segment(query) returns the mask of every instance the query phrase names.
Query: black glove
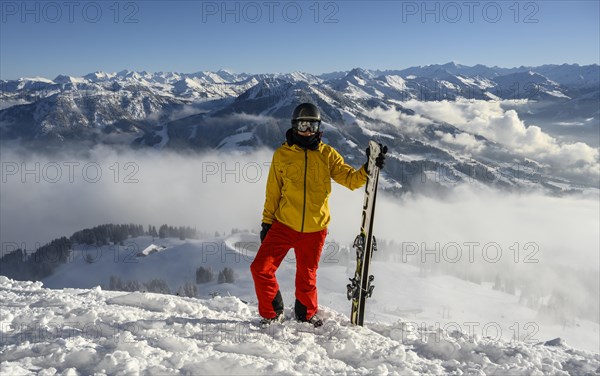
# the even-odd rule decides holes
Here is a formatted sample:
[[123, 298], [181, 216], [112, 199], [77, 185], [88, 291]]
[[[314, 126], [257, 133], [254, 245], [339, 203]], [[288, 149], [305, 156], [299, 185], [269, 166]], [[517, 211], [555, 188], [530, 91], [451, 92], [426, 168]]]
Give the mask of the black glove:
[[272, 225], [271, 224], [263, 223], [261, 225], [262, 229], [260, 233], [260, 237], [261, 243], [263, 242], [268, 232]]
[[[387, 146], [382, 146], [384, 145], [380, 144], [380, 152], [376, 158], [375, 163], [375, 165], [380, 169], [384, 168], [385, 162], [385, 153], [387, 153]], [[370, 147], [367, 147], [366, 152], [367, 159], [369, 159], [370, 155]], [[365, 165], [365, 169], [368, 173], [368, 160]]]

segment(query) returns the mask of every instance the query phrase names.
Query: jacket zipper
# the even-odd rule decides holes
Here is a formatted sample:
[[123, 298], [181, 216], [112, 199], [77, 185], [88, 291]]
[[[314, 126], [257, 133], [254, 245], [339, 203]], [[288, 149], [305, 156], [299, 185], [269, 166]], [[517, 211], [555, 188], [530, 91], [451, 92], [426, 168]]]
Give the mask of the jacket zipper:
[[306, 208], [306, 193], [307, 173], [307, 166], [308, 158], [307, 149], [304, 149], [305, 157], [304, 181], [304, 189], [303, 204], [302, 221], [301, 228], [301, 232], [304, 232], [305, 212]]

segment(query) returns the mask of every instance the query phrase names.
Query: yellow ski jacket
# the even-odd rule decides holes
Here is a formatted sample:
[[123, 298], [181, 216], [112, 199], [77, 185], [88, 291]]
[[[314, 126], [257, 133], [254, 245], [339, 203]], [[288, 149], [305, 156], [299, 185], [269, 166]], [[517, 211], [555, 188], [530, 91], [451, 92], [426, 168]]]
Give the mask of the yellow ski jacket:
[[364, 185], [367, 179], [367, 173], [364, 167], [356, 169], [346, 164], [342, 156], [332, 147], [321, 142], [316, 150], [304, 149], [296, 145], [285, 143], [274, 152], [267, 183], [266, 192], [266, 198], [263, 213], [263, 223], [271, 224], [275, 220], [299, 232], [316, 232], [325, 229], [330, 221], [330, 215], [328, 201], [331, 191], [331, 179], [352, 190], [356, 189]]

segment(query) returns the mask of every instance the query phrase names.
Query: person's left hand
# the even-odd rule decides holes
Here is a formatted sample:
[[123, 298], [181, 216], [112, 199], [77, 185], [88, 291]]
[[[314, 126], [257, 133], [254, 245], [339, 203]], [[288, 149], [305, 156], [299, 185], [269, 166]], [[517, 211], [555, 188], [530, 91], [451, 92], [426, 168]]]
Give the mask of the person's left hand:
[[[387, 153], [387, 146], [382, 146], [384, 145], [380, 144], [380, 151], [377, 157], [376, 156], [375, 165], [380, 169], [384, 168], [385, 163], [385, 153]], [[367, 147], [366, 152], [367, 158], [367, 162], [366, 166], [368, 166], [368, 160], [370, 156], [370, 147]]]

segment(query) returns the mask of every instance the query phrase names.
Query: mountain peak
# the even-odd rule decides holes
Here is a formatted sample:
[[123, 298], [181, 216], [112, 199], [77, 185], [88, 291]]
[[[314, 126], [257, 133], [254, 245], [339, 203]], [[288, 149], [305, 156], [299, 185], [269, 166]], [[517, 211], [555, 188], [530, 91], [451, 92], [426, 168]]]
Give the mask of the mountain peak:
[[348, 72], [346, 76], [349, 77], [357, 77], [365, 79], [369, 78], [373, 78], [373, 74], [369, 71], [365, 69], [358, 67], [357, 67]]
[[138, 72], [125, 69], [117, 73], [116, 76], [123, 79], [129, 79], [127, 78], [136, 79], [140, 79], [142, 76]]
[[[33, 77], [22, 77], [16, 80], [18, 82], [37, 82], [50, 83], [54, 83], [54, 81], [43, 77], [37, 76]], [[5, 81], [7, 82], [11, 81], [9, 80]]]
[[92, 82], [96, 82], [110, 79], [116, 75], [114, 73], [110, 74], [103, 71], [96, 71], [88, 74], [83, 77], [83, 78], [87, 80]]
[[53, 81], [58, 84], [67, 84], [80, 82], [84, 80], [70, 76], [64, 75], [58, 75]]
[[452, 61], [445, 64], [441, 65], [441, 67], [446, 68], [454, 68], [465, 67], [453, 61]]

